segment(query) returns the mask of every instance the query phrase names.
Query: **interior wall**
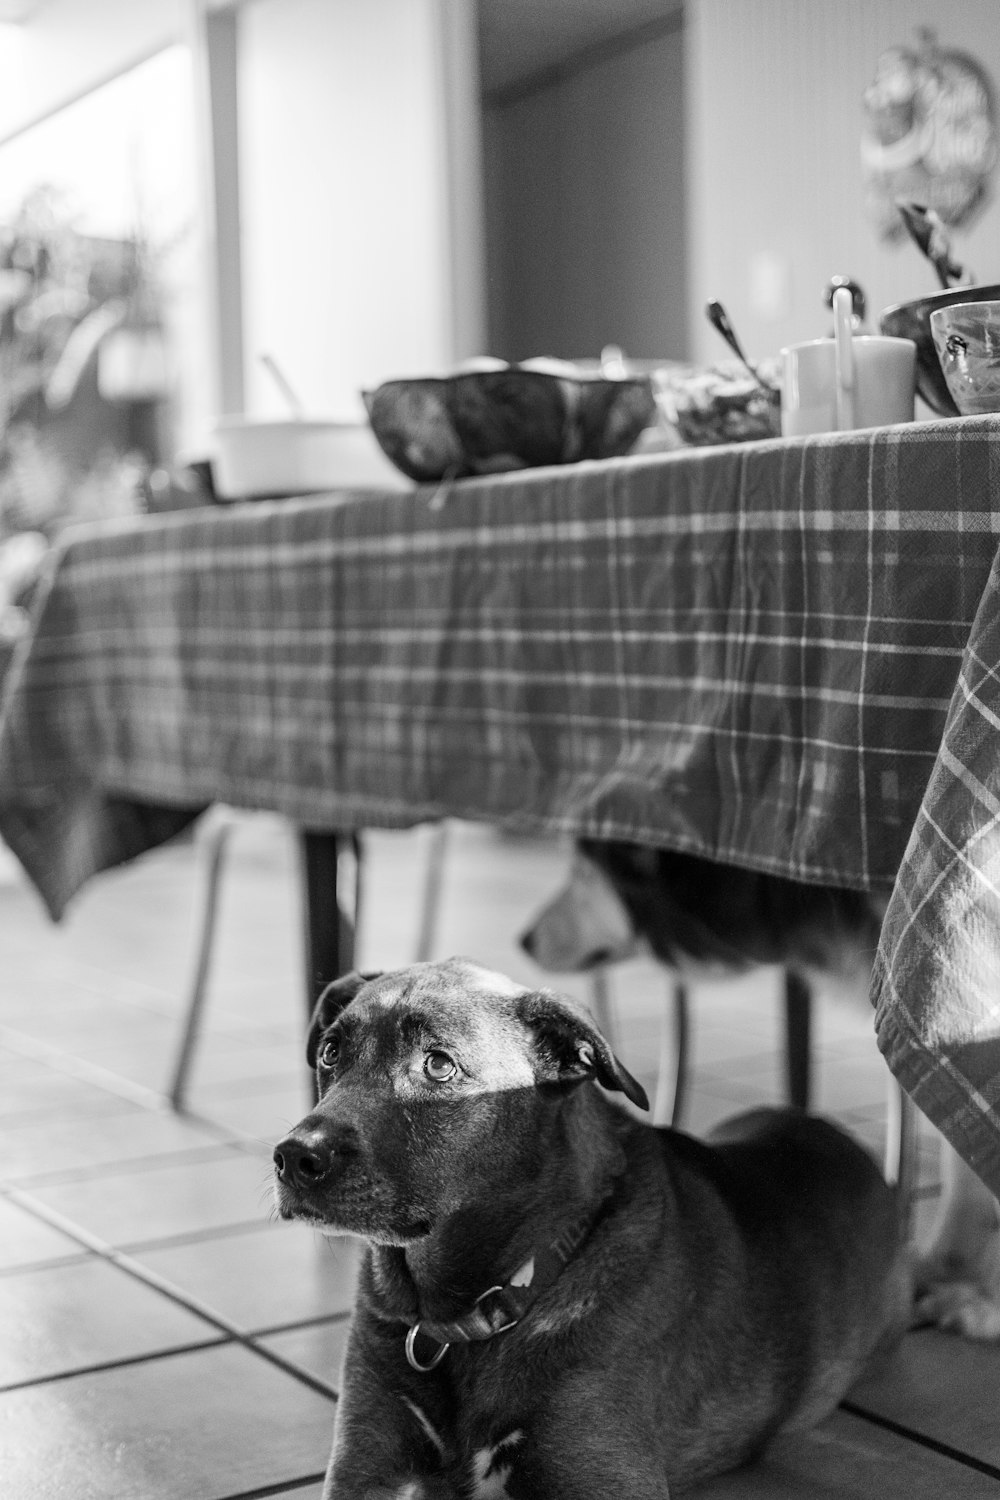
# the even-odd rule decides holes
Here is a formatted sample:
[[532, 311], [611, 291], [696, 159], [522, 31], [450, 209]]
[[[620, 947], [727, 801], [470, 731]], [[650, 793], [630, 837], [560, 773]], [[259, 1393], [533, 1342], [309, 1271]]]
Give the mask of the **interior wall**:
[[[720, 297], [747, 349], [758, 358], [791, 341], [821, 336], [830, 331], [821, 293], [831, 274], [852, 275], [866, 290], [870, 316], [889, 304], [938, 290], [934, 272], [908, 239], [892, 244], [881, 243], [865, 213], [860, 155], [864, 90], [872, 83], [879, 54], [890, 46], [915, 44], [918, 26], [933, 27], [940, 45], [974, 54], [1000, 90], [1000, 5], [994, 0], [741, 0], [686, 0], [689, 220], [689, 311], [693, 357], [716, 359], [726, 350], [703, 316], [706, 299]], [[995, 177], [991, 205], [973, 227], [952, 232], [957, 256], [982, 280], [1000, 280], [1000, 181]]]
[[616, 343], [635, 358], [682, 358], [686, 351], [686, 261], [683, 30], [679, 11], [671, 30], [588, 61], [517, 95], [484, 101], [489, 352], [514, 360], [542, 354], [564, 357], [596, 356], [604, 344]]
[[[279, 362], [309, 409], [347, 418], [362, 415], [360, 390], [390, 377], [447, 369], [481, 331], [473, 316], [475, 267], [461, 257], [463, 245], [474, 260], [478, 241], [473, 228], [462, 238], [477, 206], [462, 199], [447, 132], [478, 136], [478, 114], [472, 112], [475, 88], [452, 89], [456, 67], [475, 68], [472, 32], [461, 0], [255, 0], [240, 13], [239, 60], [240, 167], [247, 409], [255, 413], [278, 412], [283, 405], [258, 358], [266, 350]], [[464, 287], [458, 310], [453, 288]], [[463, 154], [468, 182], [470, 153]]]

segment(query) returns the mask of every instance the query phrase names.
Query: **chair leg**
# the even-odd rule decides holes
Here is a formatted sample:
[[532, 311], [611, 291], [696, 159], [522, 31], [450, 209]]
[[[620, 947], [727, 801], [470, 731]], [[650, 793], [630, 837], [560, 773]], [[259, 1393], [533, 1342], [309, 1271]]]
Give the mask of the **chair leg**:
[[808, 1112], [811, 1101], [811, 1061], [812, 993], [809, 985], [801, 975], [791, 970], [786, 970], [784, 978], [784, 1001], [786, 1056], [786, 1086], [788, 1102], [794, 1107]]
[[[352, 836], [355, 864], [354, 918], [355, 948], [359, 940], [367, 888], [366, 880], [367, 872], [366, 853], [363, 835], [356, 831]], [[357, 956], [355, 952], [355, 963], [358, 964]]]
[[449, 830], [447, 820], [442, 820], [431, 828], [431, 840], [424, 882], [415, 955], [415, 962], [429, 961], [434, 951], [436, 942], [445, 864], [448, 850]]
[[613, 1050], [617, 1050], [616, 1026], [611, 985], [608, 970], [605, 965], [599, 965], [590, 972], [591, 994], [590, 1007], [597, 1025], [610, 1044]]
[[890, 1073], [887, 1077], [887, 1109], [884, 1172], [887, 1181], [898, 1188], [903, 1222], [910, 1231], [918, 1173], [917, 1147], [918, 1135], [918, 1115], [914, 1102]]
[[182, 1031], [175, 1055], [168, 1098], [174, 1112], [184, 1111], [190, 1071], [201, 1026], [216, 928], [223, 861], [237, 819], [227, 808], [212, 808], [199, 831], [200, 850], [203, 872], [201, 877], [202, 889], [193, 968], [189, 984]]
[[[173, 1110], [181, 1113], [185, 1108], [188, 1085], [196, 1047], [200, 1035], [217, 926], [224, 861], [230, 837], [237, 825], [239, 815], [228, 808], [216, 807], [207, 815], [199, 832], [203, 870], [201, 879], [202, 895], [199, 908], [194, 960], [186, 1000], [181, 1034], [175, 1054], [167, 1096]], [[338, 959], [345, 970], [353, 966], [355, 936], [360, 918], [363, 886], [363, 847], [360, 836], [351, 835], [354, 860], [354, 879], [353, 920], [335, 903], [339, 927]], [[303, 883], [317, 908], [328, 909], [329, 903], [317, 901], [307, 860]]]
[[686, 1105], [689, 1079], [690, 1039], [689, 995], [686, 985], [674, 980], [671, 989], [671, 1003], [665, 1008], [661, 1025], [657, 1083], [652, 1113], [652, 1123], [656, 1126], [680, 1126]]

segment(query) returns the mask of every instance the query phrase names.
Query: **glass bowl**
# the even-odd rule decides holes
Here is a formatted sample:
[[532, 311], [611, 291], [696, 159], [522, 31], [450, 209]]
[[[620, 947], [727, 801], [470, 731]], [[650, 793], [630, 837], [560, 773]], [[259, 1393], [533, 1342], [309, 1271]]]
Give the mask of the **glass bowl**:
[[985, 284], [967, 287], [956, 287], [889, 307], [880, 314], [879, 331], [890, 336], [910, 338], [917, 346], [916, 382], [918, 395], [936, 413], [943, 416], [954, 416], [959, 414], [938, 358], [930, 326], [930, 318], [934, 311], [961, 303], [976, 303], [1000, 298], [1000, 284]]
[[940, 367], [958, 411], [964, 415], [1000, 411], [1000, 299], [947, 306], [933, 311], [930, 317], [930, 325]]
[[747, 370], [736, 361], [722, 361], [710, 366], [666, 365], [654, 371], [652, 379], [661, 416], [674, 429], [684, 445], [703, 446], [756, 440], [780, 435], [780, 361], [769, 358], [757, 362], [756, 367], [769, 386], [754, 380]]

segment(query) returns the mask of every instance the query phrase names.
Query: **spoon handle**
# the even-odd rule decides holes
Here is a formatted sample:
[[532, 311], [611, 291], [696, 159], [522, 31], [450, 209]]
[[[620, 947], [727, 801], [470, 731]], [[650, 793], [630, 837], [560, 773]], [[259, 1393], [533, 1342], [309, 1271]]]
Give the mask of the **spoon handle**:
[[304, 416], [304, 405], [296, 390], [292, 386], [280, 366], [271, 354], [262, 351], [259, 356], [260, 362], [267, 370], [290, 408], [291, 414], [296, 420], [301, 420]]
[[737, 356], [744, 364], [749, 365], [747, 358], [723, 305], [718, 300], [712, 300], [707, 304], [706, 311], [709, 320]]
[[852, 320], [853, 301], [850, 289], [841, 286], [834, 292], [833, 305], [835, 325], [835, 350], [837, 427], [841, 432], [855, 428], [855, 374]]
[[755, 380], [764, 390], [773, 391], [774, 387], [771, 382], [763, 378], [748, 359], [733, 328], [726, 311], [721, 302], [712, 299], [706, 306], [706, 315], [711, 323]]
[[919, 203], [898, 200], [896, 205], [905, 226], [914, 244], [933, 266], [943, 289], [966, 283], [971, 284], [972, 279], [961, 265], [952, 259], [949, 236], [942, 221], [936, 212]]

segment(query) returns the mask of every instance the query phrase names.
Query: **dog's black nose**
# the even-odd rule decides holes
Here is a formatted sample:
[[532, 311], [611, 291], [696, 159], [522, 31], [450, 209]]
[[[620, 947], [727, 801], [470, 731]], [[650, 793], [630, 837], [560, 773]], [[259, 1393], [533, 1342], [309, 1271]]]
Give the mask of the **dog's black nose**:
[[351, 1125], [340, 1125], [327, 1120], [317, 1123], [311, 1117], [298, 1125], [274, 1148], [273, 1157], [277, 1177], [282, 1182], [306, 1190], [316, 1186], [329, 1176], [337, 1161], [356, 1148], [357, 1134]]
[[329, 1151], [307, 1143], [290, 1136], [277, 1145], [272, 1155], [279, 1180], [306, 1188], [316, 1185], [326, 1177], [330, 1169], [332, 1157]]

